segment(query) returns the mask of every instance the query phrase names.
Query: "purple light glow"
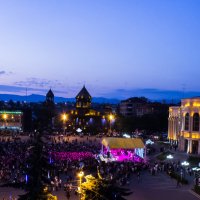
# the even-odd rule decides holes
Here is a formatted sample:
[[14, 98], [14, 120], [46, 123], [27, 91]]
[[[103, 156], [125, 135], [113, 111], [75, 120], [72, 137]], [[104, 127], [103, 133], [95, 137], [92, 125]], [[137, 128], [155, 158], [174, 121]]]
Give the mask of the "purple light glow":
[[106, 121], [104, 117], [102, 120], [102, 124], [105, 125], [106, 123]]
[[90, 118], [89, 123], [92, 124], [93, 122], [93, 118]]
[[26, 173], [25, 177], [26, 185], [28, 181], [28, 175]]
[[133, 152], [135, 151], [120, 149], [111, 149], [110, 152], [112, 156], [117, 160], [115, 161], [122, 162], [126, 161], [131, 162], [129, 161], [134, 162], [143, 162], [143, 159], [138, 156]]
[[86, 159], [93, 158], [95, 157], [93, 153], [89, 152], [52, 152], [50, 153], [52, 157], [56, 160], [64, 160], [73, 161], [82, 160]]

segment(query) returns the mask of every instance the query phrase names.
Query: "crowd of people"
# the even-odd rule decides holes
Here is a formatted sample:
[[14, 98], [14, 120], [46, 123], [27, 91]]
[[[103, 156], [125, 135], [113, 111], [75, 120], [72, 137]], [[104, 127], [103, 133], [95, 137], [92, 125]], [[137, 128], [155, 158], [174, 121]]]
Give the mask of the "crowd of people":
[[[71, 194], [77, 194], [78, 183], [79, 185], [77, 174], [82, 170], [84, 170], [85, 174], [90, 174], [97, 175], [97, 172], [105, 179], [115, 180], [115, 183], [120, 186], [124, 186], [128, 185], [133, 177], [137, 178], [138, 183], [140, 180], [140, 175], [143, 170], [148, 170], [153, 176], [163, 172], [169, 173], [176, 172], [180, 175], [186, 173], [192, 175], [192, 168], [183, 168], [179, 162], [161, 162], [147, 163], [143, 162], [139, 163], [129, 162], [101, 162], [93, 157], [89, 157], [86, 159], [60, 159], [53, 156], [52, 152], [91, 152], [94, 156], [101, 152], [101, 143], [96, 139], [87, 138], [81, 139], [77, 137], [72, 140], [67, 137], [53, 138], [55, 137], [47, 137], [44, 139], [45, 143], [44, 148], [46, 152], [49, 152], [49, 163], [53, 166], [53, 170], [49, 171], [47, 175], [50, 183], [49, 188], [52, 192], [61, 190], [65, 192], [66, 199], [70, 199]], [[33, 137], [28, 140], [0, 140], [0, 184], [19, 183], [25, 183], [28, 181], [26, 175], [27, 160], [30, 155], [30, 150], [33, 145]]]
[[[125, 185], [130, 182], [130, 178], [132, 173], [136, 173], [145, 166], [127, 162], [121, 163], [103, 163], [95, 159], [96, 156], [82, 160], [81, 159], [65, 160], [60, 160], [53, 157], [50, 153], [55, 152], [90, 152], [94, 155], [97, 155], [101, 150], [101, 144], [98, 139], [91, 139], [87, 137], [83, 140], [79, 140], [79, 138], [75, 138], [74, 140], [69, 140], [67, 137], [63, 139], [63, 137], [57, 138], [49, 137], [51, 138], [45, 138], [45, 151], [49, 152], [50, 161], [53, 166], [53, 171], [48, 171], [48, 177], [50, 181], [50, 190], [53, 191], [61, 190], [65, 190], [66, 196], [70, 196], [72, 191], [77, 191], [77, 173], [82, 169], [88, 174], [95, 174], [97, 171], [97, 167], [99, 167], [99, 170], [103, 177], [113, 179], [115, 179], [117, 184], [121, 185]], [[26, 162], [30, 155], [30, 150], [33, 145], [33, 139], [31, 136], [29, 140], [11, 140], [4, 139], [0, 140], [0, 184], [9, 185], [14, 183], [15, 184], [23, 185], [28, 181], [26, 171], [27, 166], [27, 162]]]
[[31, 144], [31, 142], [15, 141], [1, 141], [0, 144], [0, 182], [6, 183], [9, 182], [23, 182], [25, 181], [24, 168], [24, 161], [26, 161], [29, 155], [29, 153], [27, 150], [28, 148]]
[[140, 172], [147, 169], [148, 167], [149, 166], [145, 163], [124, 162], [110, 162], [108, 163], [100, 163], [99, 166], [99, 171], [102, 177], [108, 179], [114, 179], [117, 184], [117, 185], [122, 186], [128, 185], [133, 174], [137, 175], [138, 179], [139, 178]]
[[[14, 140], [10, 138], [4, 138], [2, 137], [0, 141], [0, 185], [4, 185], [7, 186], [12, 184], [16, 186], [19, 185], [24, 185], [20, 183], [26, 183], [27, 179], [26, 169], [27, 165], [27, 160], [30, 154], [30, 150], [33, 145], [33, 139], [22, 141], [24, 140]], [[76, 175], [79, 169], [84, 167], [90, 171], [95, 168], [95, 163], [93, 158], [88, 158], [83, 161], [79, 159], [70, 160], [60, 160], [52, 157], [50, 162], [53, 166], [53, 171], [48, 173], [48, 178], [50, 179], [51, 187], [52, 191], [60, 190], [63, 186], [77, 179]], [[100, 151], [101, 145], [94, 140], [90, 140], [80, 141], [76, 138], [75, 140], [71, 141], [66, 140], [64, 141], [55, 141], [55, 139], [51, 139], [49, 140], [45, 139], [45, 144], [44, 149], [45, 147], [46, 152], [49, 152], [49, 158], [51, 152], [91, 152], [92, 154], [96, 154]]]

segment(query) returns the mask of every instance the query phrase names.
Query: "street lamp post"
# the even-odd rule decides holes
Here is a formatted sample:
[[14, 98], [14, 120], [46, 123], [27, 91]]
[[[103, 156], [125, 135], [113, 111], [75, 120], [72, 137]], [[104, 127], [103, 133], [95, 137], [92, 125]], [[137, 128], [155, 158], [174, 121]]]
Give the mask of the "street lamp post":
[[114, 117], [111, 113], [108, 117], [109, 117], [109, 131], [110, 135], [112, 131], [111, 129], [112, 119], [113, 121]]
[[67, 114], [63, 113], [65, 114], [62, 114], [63, 125], [64, 133], [65, 135], [65, 131], [66, 125], [65, 127], [66, 123], [67, 119], [68, 119]]
[[8, 117], [6, 113], [4, 115], [3, 113], [3, 117], [5, 124], [5, 128], [7, 125], [7, 119]]
[[[189, 166], [189, 162], [185, 161], [180, 164], [184, 167], [184, 176], [185, 178], [186, 170], [186, 166], [187, 168]], [[181, 176], [182, 178], [182, 175]]]
[[79, 188], [80, 200], [82, 199], [82, 188], [81, 183], [82, 185], [82, 179], [84, 175], [84, 173], [85, 172], [81, 171], [78, 173], [79, 181]]

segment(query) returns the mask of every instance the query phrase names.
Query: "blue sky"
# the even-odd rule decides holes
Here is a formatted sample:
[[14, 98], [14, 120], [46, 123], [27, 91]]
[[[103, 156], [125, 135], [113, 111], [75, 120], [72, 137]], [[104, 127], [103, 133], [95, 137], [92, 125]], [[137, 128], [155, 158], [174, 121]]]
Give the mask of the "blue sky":
[[85, 84], [92, 96], [98, 96], [118, 98], [125, 98], [137, 95], [140, 90], [140, 97], [143, 91], [151, 91], [150, 97], [156, 90], [167, 91], [192, 91], [199, 92], [200, 56], [200, 0], [194, 0], [94, 0], [36, 0], [32, 1], [22, 0], [0, 0], [0, 87], [0, 93], [8, 93], [25, 94], [24, 88], [28, 88], [28, 94], [37, 93], [42, 94], [51, 87], [54, 91], [56, 96], [74, 97]]

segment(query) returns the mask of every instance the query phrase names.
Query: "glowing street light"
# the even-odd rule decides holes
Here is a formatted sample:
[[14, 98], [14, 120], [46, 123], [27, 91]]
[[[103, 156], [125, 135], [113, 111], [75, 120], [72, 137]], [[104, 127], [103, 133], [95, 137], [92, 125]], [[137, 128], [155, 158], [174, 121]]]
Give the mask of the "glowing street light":
[[200, 168], [199, 167], [195, 167], [191, 169], [194, 171], [200, 171]]
[[62, 114], [62, 118], [63, 122], [66, 122], [67, 120], [67, 114], [63, 113], [65, 114]]
[[109, 120], [111, 121], [115, 118], [114, 117], [111, 113], [109, 116]]
[[183, 166], [189, 166], [189, 162], [185, 161], [180, 164]]
[[166, 156], [167, 159], [173, 159], [174, 157], [170, 154], [171, 155]]
[[8, 116], [5, 112], [2, 116], [2, 117], [4, 121], [4, 126], [7, 126], [7, 122]]
[[3, 114], [3, 119], [6, 120], [7, 120], [8, 117], [7, 114]]
[[78, 174], [78, 177], [81, 178], [84, 176], [84, 172], [82, 171], [81, 170]]
[[84, 175], [84, 173], [85, 172], [81, 171], [78, 173], [79, 181], [79, 189], [78, 187], [80, 195], [80, 200], [82, 199], [82, 189], [81, 185], [82, 183], [82, 179]]
[[65, 129], [66, 129], [65, 125], [67, 120], [68, 120], [68, 115], [64, 113], [64, 115], [63, 113], [61, 117], [63, 121], [63, 126], [64, 132], [65, 134]]
[[108, 119], [109, 117], [109, 119], [110, 126], [109, 131], [111, 135], [111, 124], [114, 119], [114, 115], [113, 114], [109, 114]]

